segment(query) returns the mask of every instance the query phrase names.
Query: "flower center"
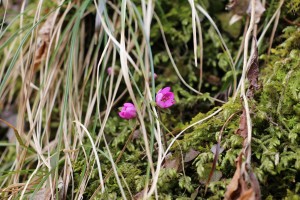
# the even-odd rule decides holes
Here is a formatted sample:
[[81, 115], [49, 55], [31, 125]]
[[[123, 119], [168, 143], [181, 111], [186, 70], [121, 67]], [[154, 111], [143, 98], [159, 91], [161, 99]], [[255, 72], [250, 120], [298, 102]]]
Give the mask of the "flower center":
[[164, 95], [161, 100], [161, 101], [166, 102], [168, 99], [169, 101], [169, 96]]

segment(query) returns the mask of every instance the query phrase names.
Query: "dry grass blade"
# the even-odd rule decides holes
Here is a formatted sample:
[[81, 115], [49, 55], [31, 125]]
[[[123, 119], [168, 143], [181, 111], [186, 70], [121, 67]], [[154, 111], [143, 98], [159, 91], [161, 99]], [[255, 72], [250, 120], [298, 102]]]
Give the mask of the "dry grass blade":
[[[168, 45], [167, 42], [163, 29], [163, 25], [161, 24], [160, 20], [157, 15], [154, 15], [160, 27], [160, 28], [164, 43], [165, 46], [169, 57], [171, 61], [173, 67], [180, 80], [181, 80], [184, 85], [192, 91], [196, 93], [197, 94], [202, 95], [204, 94], [198, 91], [192, 87], [184, 80], [179, 71], [176, 65], [170, 50]], [[220, 103], [225, 103], [224, 101], [211, 97], [208, 98], [210, 99]]]
[[[258, 88], [258, 53], [256, 39], [256, 35], [257, 23], [259, 22], [262, 10], [258, 8], [261, 6], [260, 0], [258, 4], [256, 0], [250, 0], [249, 6], [251, 9], [251, 14], [249, 26], [245, 37], [244, 54], [243, 71], [241, 79], [241, 96], [244, 104], [243, 108], [243, 112], [241, 116], [240, 125], [237, 133], [243, 137], [244, 141], [243, 148], [236, 161], [236, 165], [237, 169], [229, 185], [228, 185], [225, 197], [226, 200], [237, 199], [247, 199], [256, 200], [261, 198], [260, 195], [259, 185], [257, 179], [253, 179], [248, 181], [247, 177], [249, 177], [251, 173], [253, 178], [254, 175], [251, 169], [251, 150], [252, 130], [252, 126], [250, 114], [250, 110], [248, 102], [248, 98], [253, 98], [254, 94], [254, 90]], [[249, 42], [251, 34], [253, 35], [252, 54], [248, 61], [248, 50]], [[245, 92], [246, 82], [246, 75], [250, 83], [247, 97]], [[242, 161], [243, 154], [245, 157], [245, 162]], [[249, 183], [250, 181], [250, 187], [248, 187]]]
[[98, 156], [96, 147], [94, 143], [93, 139], [88, 131], [80, 122], [76, 121], [73, 122], [77, 124], [84, 130], [84, 131], [87, 135], [89, 139], [92, 146], [92, 148], [96, 161], [98, 169], [99, 176], [100, 180], [101, 187], [101, 191], [104, 192], [105, 189], [104, 184], [102, 173], [100, 161]]
[[213, 20], [207, 12], [207, 11], [203, 9], [200, 5], [196, 5], [197, 9], [203, 14], [205, 15], [212, 25], [216, 31], [219, 36], [220, 39], [224, 47], [230, 64], [233, 75], [233, 85], [234, 91], [236, 91], [237, 83], [236, 70], [234, 64], [233, 59], [229, 50], [219, 30], [217, 26]]
[[196, 11], [194, 1], [190, 0], [189, 0], [190, 6], [191, 4], [192, 16], [192, 21], [193, 37], [194, 53], [194, 58], [195, 66], [197, 66], [197, 36], [196, 21]]

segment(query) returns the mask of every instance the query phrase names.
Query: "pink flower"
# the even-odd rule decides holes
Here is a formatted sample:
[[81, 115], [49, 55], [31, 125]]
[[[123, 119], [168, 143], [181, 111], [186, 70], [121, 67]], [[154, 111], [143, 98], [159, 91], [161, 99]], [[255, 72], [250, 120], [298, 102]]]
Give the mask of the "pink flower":
[[108, 67], [107, 70], [108, 75], [111, 75], [113, 70], [113, 68], [112, 67]]
[[154, 79], [158, 78], [157, 77], [157, 74], [155, 72], [153, 75]]
[[136, 117], [136, 110], [135, 106], [131, 103], [124, 103], [124, 104], [120, 112], [118, 113], [121, 118], [126, 119], [131, 119]]
[[170, 87], [166, 87], [164, 88], [159, 90], [156, 96], [156, 101], [157, 105], [161, 108], [166, 108], [171, 107], [174, 103], [175, 105], [174, 94], [174, 93], [169, 91], [172, 89]]

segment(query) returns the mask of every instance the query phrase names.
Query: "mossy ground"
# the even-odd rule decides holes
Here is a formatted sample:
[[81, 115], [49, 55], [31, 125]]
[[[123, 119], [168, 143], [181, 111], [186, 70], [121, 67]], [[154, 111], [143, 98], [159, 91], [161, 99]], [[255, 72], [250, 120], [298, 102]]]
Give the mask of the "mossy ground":
[[[203, 37], [203, 80], [199, 81], [199, 68], [194, 66], [191, 9], [187, 2], [177, 0], [173, 1], [158, 1], [156, 6], [157, 14], [162, 23], [170, 49], [182, 77], [194, 88], [201, 88], [202, 95], [193, 94], [181, 82], [176, 74], [165, 48], [157, 21], [153, 20], [151, 28], [150, 38], [155, 70], [159, 77], [155, 80], [156, 90], [171, 84], [177, 104], [167, 111], [160, 110], [160, 120], [168, 143], [183, 129], [215, 112], [219, 107], [222, 111], [205, 121], [184, 132], [173, 145], [168, 158], [162, 168], [157, 185], [159, 199], [222, 199], [235, 170], [235, 160], [242, 148], [243, 138], [236, 133], [239, 126], [242, 109], [242, 101], [238, 98], [233, 100], [228, 89], [232, 86], [233, 77], [229, 61], [217, 34], [201, 14]], [[263, 199], [300, 199], [300, 131], [300, 46], [299, 9], [300, 0], [290, 0], [283, 6], [281, 19], [270, 55], [267, 53], [269, 37], [265, 36], [263, 44], [259, 47], [260, 57], [259, 87], [250, 103], [251, 116], [253, 127], [252, 150], [252, 167], [260, 183]], [[142, 135], [138, 120], [127, 121], [119, 118], [116, 107], [121, 106], [121, 102], [117, 102], [106, 123], [104, 133], [124, 187], [125, 195], [132, 198], [142, 192], [147, 181], [148, 164]], [[74, 185], [67, 187], [66, 199], [71, 199], [72, 195], [78, 192], [85, 174], [88, 173], [89, 179], [82, 198], [87, 199], [93, 195], [97, 199], [121, 199], [119, 186], [112, 170], [109, 154], [103, 141], [99, 144], [98, 153], [105, 182], [106, 190], [101, 195], [99, 176], [93, 160], [88, 160], [86, 156], [91, 154], [92, 148], [88, 138], [84, 137], [74, 151], [78, 151], [78, 158], [71, 161], [73, 171]], [[238, 22], [233, 29], [227, 27], [229, 19], [224, 9], [226, 1], [198, 1], [211, 14], [222, 32], [231, 54], [235, 57], [238, 53], [238, 48], [242, 38], [244, 20]], [[1, 161], [5, 164], [0, 168], [8, 171], [1, 171], [0, 181], [9, 177], [9, 170], [16, 157], [15, 146], [0, 147], [7, 154]], [[215, 172], [205, 194], [205, 185], [212, 167], [214, 153], [210, 150], [217, 142], [223, 126], [221, 146], [224, 150], [219, 157]], [[55, 105], [51, 115], [50, 141], [56, 137], [55, 133], [60, 127], [60, 106], [64, 92], [58, 91], [60, 99]], [[94, 140], [102, 126], [102, 119], [98, 120], [100, 114], [93, 108], [93, 115], [87, 128]], [[80, 101], [83, 100], [81, 115], [85, 115], [89, 107], [88, 102], [90, 91], [96, 88], [90, 81], [86, 81]], [[93, 33], [94, 29], [95, 8], [91, 7], [85, 18], [86, 29]], [[271, 1], [261, 23], [265, 25], [278, 5], [279, 1]], [[29, 158], [27, 169], [22, 171], [20, 180], [26, 181], [37, 164]], [[102, 103], [99, 107], [105, 111], [109, 89], [103, 87], [100, 99]], [[132, 70], [132, 79], [138, 87], [144, 84], [144, 78]], [[46, 180], [49, 173], [42, 170], [36, 174], [36, 180]], [[20, 79], [10, 96], [17, 97], [22, 85]], [[72, 12], [68, 13], [64, 23], [70, 23], [77, 8], [73, 7]], [[149, 135], [153, 129], [151, 120], [146, 117], [146, 129]], [[227, 103], [213, 103], [211, 96], [219, 97]], [[134, 89], [139, 103], [144, 101], [138, 89]], [[153, 160], [156, 160], [157, 144], [153, 144]], [[64, 170], [64, 160], [59, 160], [59, 172]], [[11, 33], [17, 30], [19, 23], [9, 27]], [[76, 131], [70, 127], [70, 138], [75, 137]], [[121, 64], [118, 59], [115, 64], [119, 74]], [[237, 65], [238, 78], [241, 72], [241, 61]], [[101, 76], [106, 77], [104, 64], [101, 69]], [[33, 18], [32, 13], [27, 14], [31, 17], [25, 19], [25, 24]], [[88, 44], [92, 38], [88, 33], [85, 40]], [[98, 44], [97, 51], [103, 51], [103, 44]], [[119, 90], [125, 91], [126, 85], [122, 83]], [[33, 191], [42, 185], [35, 185], [28, 193]], [[108, 79], [103, 78], [101, 84], [108, 84]], [[54, 5], [48, 2], [44, 11]], [[123, 96], [122, 101], [128, 101], [130, 97]], [[34, 7], [37, 2], [32, 2], [28, 8]], [[87, 54], [88, 47], [84, 47], [83, 54]], [[108, 8], [107, 13], [113, 13], [113, 8]], [[42, 125], [46, 126], [45, 115]], [[81, 81], [78, 90], [84, 85]], [[290, 24], [291, 18], [296, 25]], [[68, 52], [62, 56], [68, 58]], [[0, 59], [5, 52], [0, 52]], [[40, 84], [37, 77], [35, 84]], [[1, 109], [6, 102], [1, 102]], [[97, 53], [93, 59], [100, 57]], [[28, 124], [28, 113], [25, 120]], [[65, 68], [59, 73], [64, 74]], [[141, 10], [140, 4], [136, 9]], [[1, 141], [7, 139], [0, 137]], [[7, 129], [0, 130], [4, 133]], [[33, 99], [30, 103], [35, 104]]]
[[[299, 66], [300, 60], [300, 29], [295, 26], [291, 26], [284, 29], [280, 37], [281, 42], [271, 50], [271, 56], [265, 54], [260, 57], [260, 68], [259, 83], [260, 87], [256, 92], [254, 98], [251, 102], [251, 114], [253, 125], [252, 156], [252, 167], [259, 180], [262, 193], [262, 199], [300, 199], [298, 195], [300, 191], [300, 144], [300, 70]], [[162, 169], [158, 184], [159, 199], [190, 199], [198, 191], [198, 199], [221, 199], [224, 195], [227, 186], [235, 171], [235, 160], [241, 150], [243, 141], [242, 137], [236, 134], [239, 124], [240, 116], [242, 112], [242, 103], [238, 97], [235, 101], [231, 100], [223, 105], [220, 113], [184, 134], [172, 148], [172, 156], [170, 160], [178, 162], [170, 168]], [[142, 149], [139, 149], [139, 141], [137, 137], [128, 147], [119, 164], [119, 168], [127, 182], [132, 192], [137, 193], [141, 191], [146, 177], [142, 174], [147, 165], [137, 158], [143, 158]], [[211, 169], [214, 155], [210, 148], [216, 143], [222, 127], [231, 115], [234, 115], [227, 124], [224, 130], [221, 145], [224, 149], [219, 158], [214, 178], [209, 185], [208, 193], [204, 194], [205, 184]], [[99, 195], [100, 198], [116, 197], [118, 188], [115, 181], [110, 179], [106, 196]], [[122, 147], [129, 133], [119, 135], [113, 139], [112, 147]], [[198, 151], [198, 155], [192, 161], [186, 162], [180, 160], [192, 149]], [[191, 120], [190, 124], [206, 117], [214, 111], [217, 107], [206, 113], [199, 113]], [[170, 114], [166, 114], [166, 123], [170, 123]], [[177, 126], [182, 129], [189, 124]], [[124, 130], [121, 126], [119, 130]]]

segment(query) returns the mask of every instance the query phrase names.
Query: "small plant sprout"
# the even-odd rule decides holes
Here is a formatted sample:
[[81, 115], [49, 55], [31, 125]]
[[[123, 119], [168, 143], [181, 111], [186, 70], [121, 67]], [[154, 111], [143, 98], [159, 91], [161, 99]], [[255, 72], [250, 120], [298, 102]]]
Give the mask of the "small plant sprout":
[[171, 89], [170, 87], [166, 87], [164, 88], [159, 90], [156, 96], [156, 103], [159, 107], [165, 109], [163, 108], [168, 108], [175, 104], [174, 93], [170, 91]]
[[124, 103], [123, 108], [122, 106], [120, 113], [119, 111], [119, 116], [124, 119], [128, 119], [126, 120], [132, 119], [136, 117], [136, 110], [135, 106], [131, 103]]

